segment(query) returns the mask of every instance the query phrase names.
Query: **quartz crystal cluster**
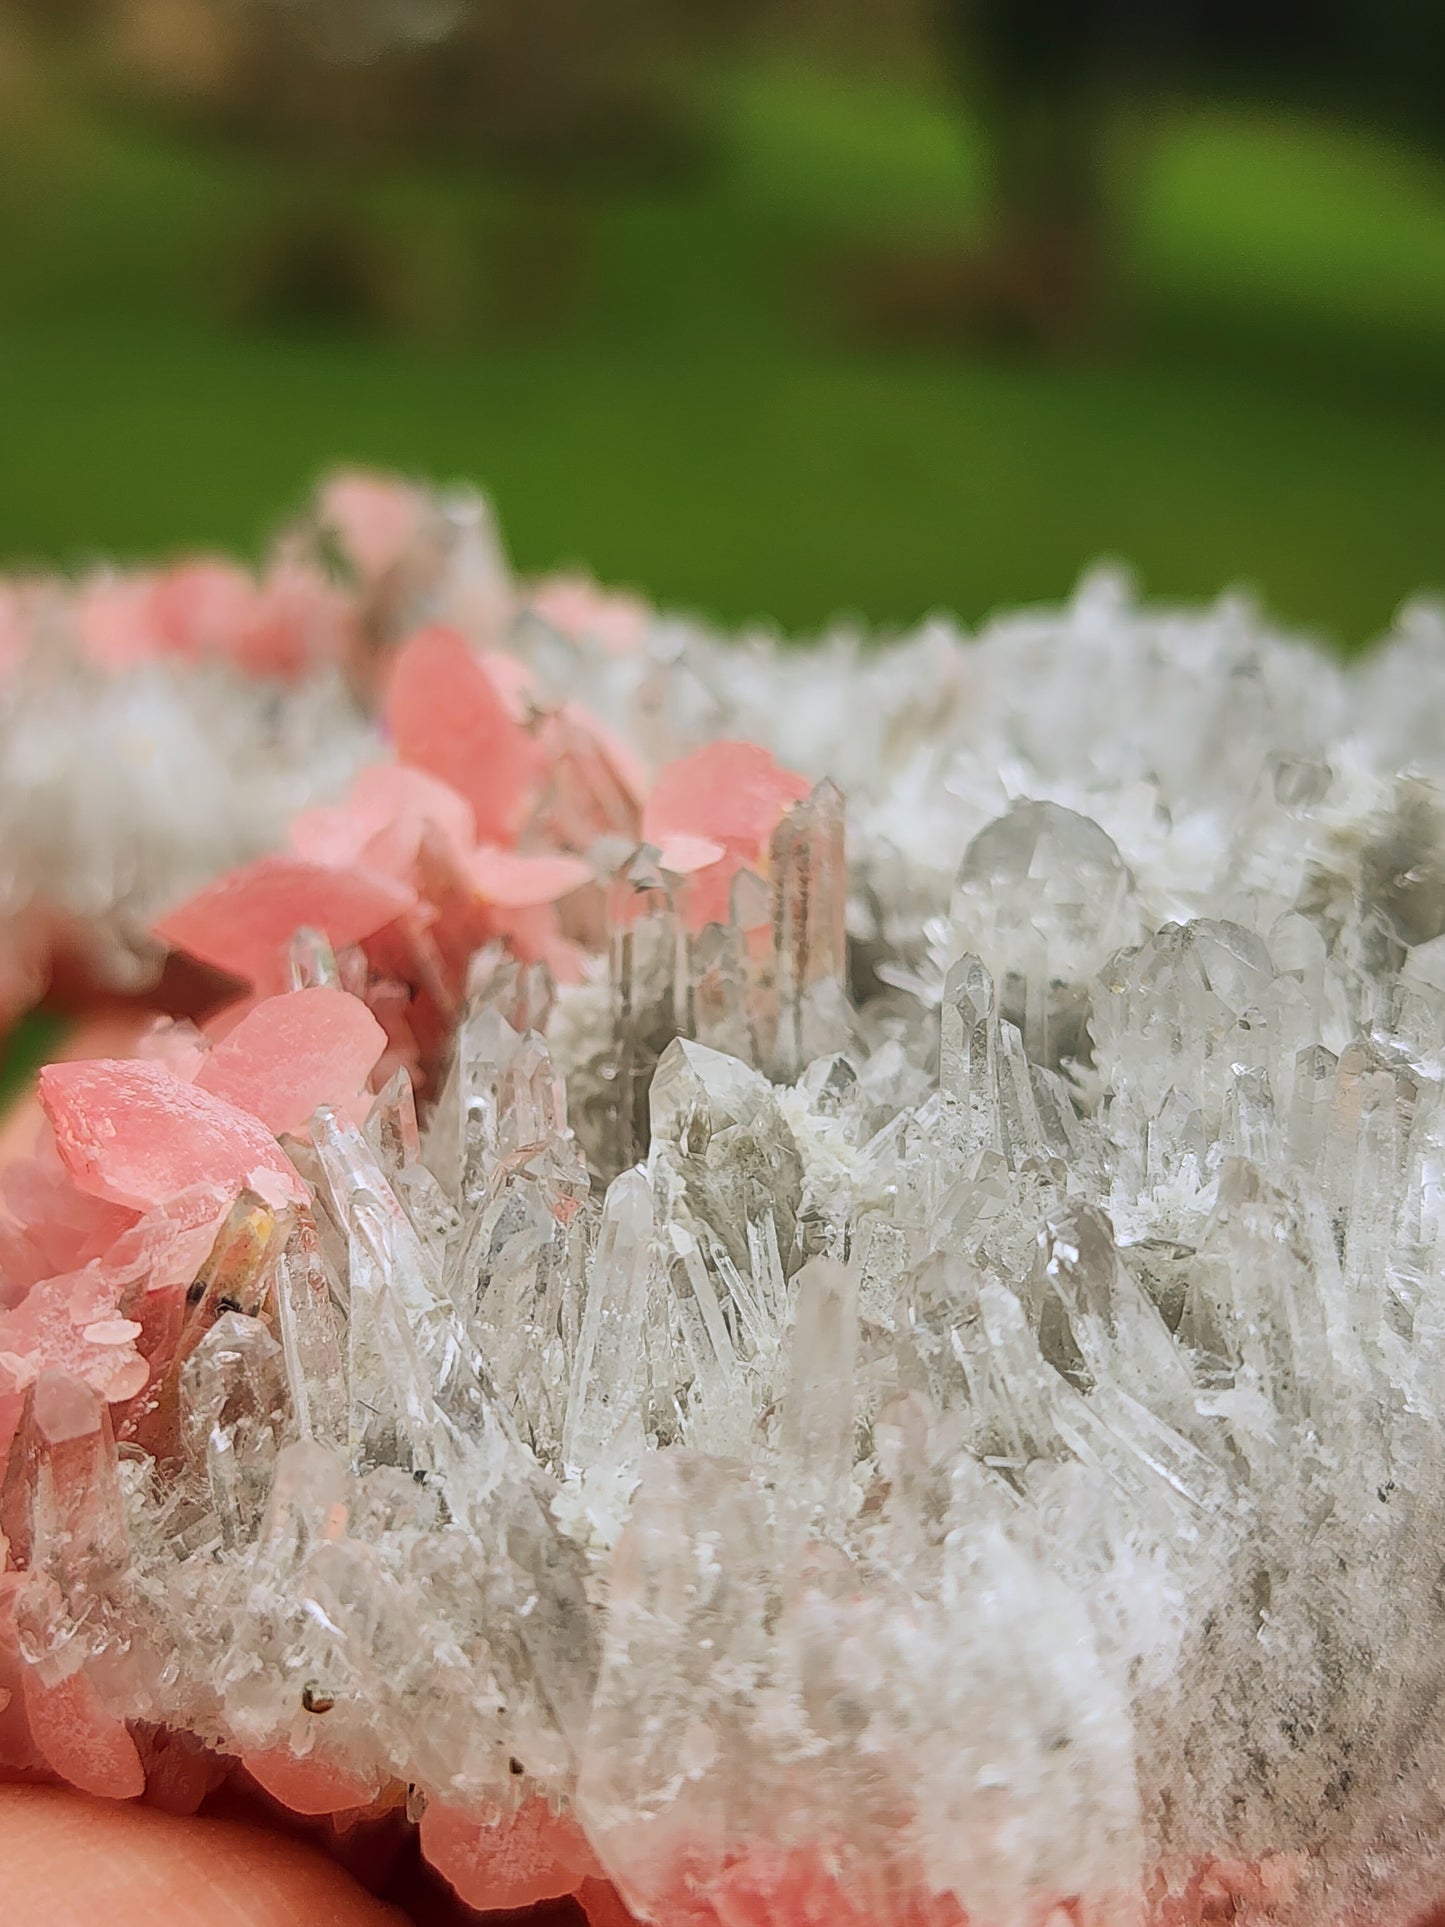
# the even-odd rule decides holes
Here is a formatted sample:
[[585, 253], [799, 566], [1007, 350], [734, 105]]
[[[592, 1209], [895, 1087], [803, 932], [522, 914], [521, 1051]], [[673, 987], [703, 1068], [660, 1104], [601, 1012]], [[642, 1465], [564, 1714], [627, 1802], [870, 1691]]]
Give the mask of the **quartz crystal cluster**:
[[1189, 613], [1148, 608], [1100, 574], [1067, 606], [873, 646], [724, 640], [568, 583], [493, 605], [430, 607], [385, 664], [384, 735], [349, 788], [297, 814], [274, 850], [166, 905], [153, 935], [241, 986], [205, 1024], [160, 1022], [133, 1059], [50, 1066], [37, 1152], [5, 1173], [0, 1299], [0, 1759], [8, 1770], [189, 1808], [241, 1769], [287, 1806], [362, 1826], [405, 1814], [430, 1861], [480, 1910], [573, 1893], [593, 1923], [687, 1927], [1416, 1927], [1445, 1893], [1445, 629], [1423, 606], [1348, 670], [1230, 601]]

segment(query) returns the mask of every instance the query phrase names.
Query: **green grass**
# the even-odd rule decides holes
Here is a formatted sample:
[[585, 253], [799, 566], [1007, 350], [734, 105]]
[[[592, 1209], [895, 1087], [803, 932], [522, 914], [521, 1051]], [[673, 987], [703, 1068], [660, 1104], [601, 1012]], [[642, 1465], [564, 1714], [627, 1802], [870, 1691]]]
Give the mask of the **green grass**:
[[829, 308], [830, 264], [850, 248], [957, 245], [978, 230], [983, 168], [976, 135], [942, 103], [903, 89], [772, 68], [726, 83], [728, 160], [691, 190], [635, 192], [594, 211], [580, 300], [554, 324], [487, 331], [470, 323], [474, 298], [487, 305], [487, 235], [524, 221], [493, 182], [420, 174], [356, 185], [351, 201], [392, 258], [412, 336], [266, 332], [226, 319], [238, 261], [275, 188], [265, 170], [219, 146], [185, 147], [142, 126], [53, 123], [0, 194], [0, 561], [143, 554], [196, 544], [250, 547], [327, 462], [345, 458], [478, 479], [495, 493], [517, 562], [528, 570], [570, 560], [729, 622], [762, 615], [808, 631], [842, 610], [891, 626], [946, 605], [973, 621], [998, 604], [1060, 595], [1096, 554], [1127, 557], [1151, 593], [1195, 597], [1246, 582], [1280, 613], [1352, 645], [1383, 628], [1402, 594], [1445, 583], [1445, 190], [1440, 173], [1364, 138], [1241, 112], [1182, 113], [1160, 132], [1139, 175], [1127, 239], [1138, 303], [1131, 341], [1107, 357], [1062, 363], [859, 348]]
[[54, 1053], [66, 1027], [64, 1021], [48, 1013], [34, 1013], [21, 1021], [0, 1043], [0, 1106], [4, 1105]]

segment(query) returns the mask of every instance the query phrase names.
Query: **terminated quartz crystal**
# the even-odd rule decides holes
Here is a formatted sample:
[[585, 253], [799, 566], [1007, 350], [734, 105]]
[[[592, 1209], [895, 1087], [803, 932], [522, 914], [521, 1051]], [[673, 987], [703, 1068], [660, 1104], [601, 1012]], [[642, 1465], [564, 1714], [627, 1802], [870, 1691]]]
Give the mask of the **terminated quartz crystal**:
[[1110, 955], [1131, 937], [1132, 884], [1126, 867], [1113, 840], [1090, 819], [1050, 802], [1021, 801], [970, 841], [960, 867], [952, 903], [954, 949], [978, 954], [1003, 987], [1006, 1013], [1021, 1030], [1031, 1061], [1047, 1066], [1086, 1051], [1087, 985]]
[[1359, 668], [1327, 662], [1233, 599], [1199, 612], [1138, 608], [1115, 576], [1092, 577], [1068, 608], [1004, 617], [967, 642], [944, 623], [883, 650], [729, 642], [575, 587], [508, 600], [475, 540], [467, 569], [411, 571], [426, 501], [350, 504], [389, 567], [390, 750], [265, 857], [171, 907], [161, 930], [251, 989], [223, 1020], [155, 1034], [134, 1062], [47, 1072], [48, 1141], [2, 1177], [0, 1758], [124, 1798], [185, 1768], [193, 1805], [234, 1763], [301, 1812], [408, 1814], [431, 1861], [483, 1911], [574, 1893], [596, 1923], [698, 1927], [1417, 1927], [1445, 1895], [1445, 1607], [1445, 1108], [1445, 626], [1421, 608]]

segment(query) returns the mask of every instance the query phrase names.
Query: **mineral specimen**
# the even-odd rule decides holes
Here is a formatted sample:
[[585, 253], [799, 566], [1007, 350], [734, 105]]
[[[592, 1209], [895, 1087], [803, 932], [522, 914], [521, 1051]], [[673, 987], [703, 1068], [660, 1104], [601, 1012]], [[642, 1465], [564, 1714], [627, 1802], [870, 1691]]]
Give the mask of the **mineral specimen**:
[[[1140, 608], [1113, 576], [1091, 577], [1067, 609], [1005, 617], [971, 640], [943, 625], [871, 654], [846, 641], [795, 654], [555, 589], [521, 607], [484, 571], [424, 607], [385, 676], [391, 739], [348, 793], [297, 815], [290, 845], [168, 907], [158, 931], [249, 991], [200, 1026], [161, 1025], [132, 1060], [49, 1069], [38, 1151], [5, 1172], [0, 1315], [0, 1764], [102, 1792], [196, 1804], [235, 1763], [298, 1812], [409, 1815], [430, 1860], [481, 1910], [574, 1894], [593, 1921], [683, 1927], [1019, 1927], [1410, 1927], [1445, 1893], [1445, 1185], [1445, 625], [1420, 607], [1359, 668], [1341, 669], [1233, 600], [1195, 613]], [[409, 555], [417, 526], [375, 498], [367, 552]]]

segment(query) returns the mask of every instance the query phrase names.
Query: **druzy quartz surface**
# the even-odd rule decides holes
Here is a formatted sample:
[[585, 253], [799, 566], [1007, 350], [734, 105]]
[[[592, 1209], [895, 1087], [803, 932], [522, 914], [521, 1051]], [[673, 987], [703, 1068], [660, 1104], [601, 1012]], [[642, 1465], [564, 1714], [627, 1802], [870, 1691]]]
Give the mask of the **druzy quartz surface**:
[[[1344, 669], [1233, 600], [1192, 612], [1141, 607], [1113, 575], [966, 638], [942, 622], [890, 645], [725, 639], [584, 584], [512, 585], [481, 511], [356, 477], [331, 486], [355, 553], [335, 604], [351, 628], [283, 688], [231, 643], [260, 617], [229, 576], [158, 603], [206, 614], [226, 665], [140, 646], [156, 624], [110, 586], [100, 613], [138, 660], [72, 666], [99, 706], [220, 675], [284, 708], [342, 677], [345, 748], [241, 854], [161, 853], [128, 907], [135, 955], [173, 952], [212, 972], [217, 997], [198, 1022], [158, 1019], [130, 1058], [49, 1067], [36, 1148], [0, 1178], [0, 1767], [185, 1808], [240, 1770], [292, 1809], [361, 1825], [404, 1814], [432, 1863], [482, 1911], [573, 1894], [599, 1927], [1188, 1927], [1221, 1920], [1318, 1927], [1413, 1927], [1445, 1893], [1445, 1107], [1445, 627], [1421, 606], [1360, 665]], [[8, 727], [38, 699], [22, 666]]]

